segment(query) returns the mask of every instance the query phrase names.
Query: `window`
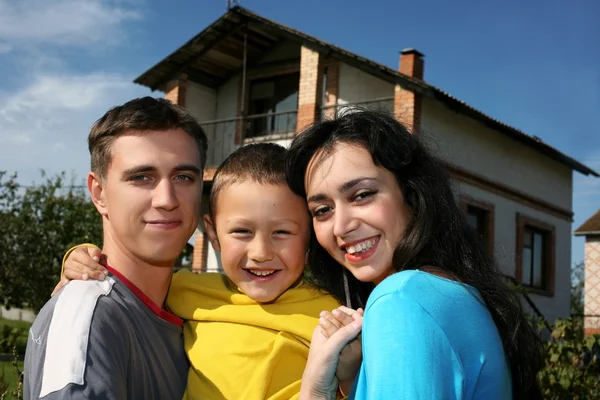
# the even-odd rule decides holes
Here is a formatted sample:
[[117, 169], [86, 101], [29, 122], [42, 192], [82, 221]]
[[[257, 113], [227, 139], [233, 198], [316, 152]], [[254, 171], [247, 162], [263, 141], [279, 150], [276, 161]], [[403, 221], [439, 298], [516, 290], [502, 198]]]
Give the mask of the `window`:
[[534, 289], [542, 294], [553, 295], [554, 290], [555, 256], [555, 231], [554, 227], [542, 222], [521, 215], [517, 215], [517, 251], [516, 280], [524, 286]]
[[479, 236], [482, 242], [486, 247], [491, 255], [494, 251], [494, 207], [492, 204], [476, 200], [469, 197], [462, 197], [460, 203], [467, 222]]
[[272, 133], [280, 133], [295, 132], [296, 128], [298, 101], [299, 79], [299, 73], [294, 73], [253, 81], [250, 86], [249, 113], [246, 137], [255, 137], [265, 135]]

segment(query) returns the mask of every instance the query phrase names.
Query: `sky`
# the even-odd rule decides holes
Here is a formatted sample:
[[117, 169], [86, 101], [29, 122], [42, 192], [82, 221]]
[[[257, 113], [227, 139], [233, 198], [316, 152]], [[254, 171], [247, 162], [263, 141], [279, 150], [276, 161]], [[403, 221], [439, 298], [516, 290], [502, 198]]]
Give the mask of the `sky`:
[[[413, 47], [425, 54], [425, 80], [493, 117], [540, 138], [561, 151], [600, 172], [600, 59], [600, 1], [594, 0], [529, 0], [482, 1], [478, 0], [433, 1], [351, 0], [241, 0], [241, 5], [261, 15], [397, 69], [399, 50]], [[86, 140], [90, 127], [110, 107], [143, 95], [163, 96], [131, 82], [226, 12], [226, 0], [0, 0], [0, 171], [18, 172], [18, 181], [25, 185], [41, 181], [41, 169], [52, 175], [64, 170], [81, 184], [88, 171], [89, 161]], [[574, 230], [600, 207], [600, 180], [574, 173]], [[584, 257], [583, 238], [573, 238], [572, 262], [580, 262]]]

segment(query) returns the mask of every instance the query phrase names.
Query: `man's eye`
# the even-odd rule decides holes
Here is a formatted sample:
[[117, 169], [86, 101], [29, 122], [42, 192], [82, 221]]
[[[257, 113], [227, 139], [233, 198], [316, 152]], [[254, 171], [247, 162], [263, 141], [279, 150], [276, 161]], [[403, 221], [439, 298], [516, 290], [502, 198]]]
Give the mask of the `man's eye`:
[[175, 177], [177, 180], [186, 181], [194, 181], [194, 178], [191, 177], [187, 175], [178, 175]]
[[149, 180], [149, 177], [145, 175], [134, 175], [129, 178], [130, 181], [139, 182], [141, 182]]

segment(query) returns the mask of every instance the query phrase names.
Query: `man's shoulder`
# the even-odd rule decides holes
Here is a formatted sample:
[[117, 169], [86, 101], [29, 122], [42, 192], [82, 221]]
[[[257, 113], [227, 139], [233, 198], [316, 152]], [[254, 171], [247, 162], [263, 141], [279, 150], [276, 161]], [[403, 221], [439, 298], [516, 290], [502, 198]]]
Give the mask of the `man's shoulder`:
[[[97, 325], [107, 325], [108, 317], [117, 313], [110, 311], [115, 309], [115, 302], [111, 300], [110, 296], [116, 281], [110, 277], [102, 281], [71, 281], [42, 308], [30, 330], [25, 369], [34, 369], [29, 371], [30, 379], [40, 384], [40, 396], [60, 390], [70, 383], [82, 385], [85, 373], [86, 363], [90, 347], [89, 342], [93, 331], [98, 329], [102, 330], [104, 338], [110, 342], [110, 331], [99, 329]], [[116, 335], [111, 346], [118, 345]]]

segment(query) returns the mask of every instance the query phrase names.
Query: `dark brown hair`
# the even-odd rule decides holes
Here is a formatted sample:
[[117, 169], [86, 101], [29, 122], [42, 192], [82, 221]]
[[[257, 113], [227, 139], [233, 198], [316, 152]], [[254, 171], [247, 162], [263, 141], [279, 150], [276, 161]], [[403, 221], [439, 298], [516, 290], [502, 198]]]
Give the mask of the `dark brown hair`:
[[286, 149], [278, 144], [272, 143], [257, 143], [255, 144], [249, 144], [241, 147], [229, 155], [218, 168], [213, 178], [213, 183], [210, 195], [209, 208], [210, 215], [214, 217], [216, 212], [218, 196], [223, 189], [234, 183], [248, 180], [260, 184], [283, 185], [287, 186], [287, 182], [285, 172], [285, 159]]
[[207, 147], [207, 138], [205, 132], [195, 118], [188, 113], [183, 107], [176, 105], [163, 98], [144, 97], [132, 100], [120, 106], [114, 107], [95, 122], [88, 136], [88, 145], [91, 157], [91, 170], [104, 179], [111, 162], [111, 145], [117, 137], [127, 131], [164, 131], [172, 129], [182, 129], [195, 139], [200, 155], [202, 169], [206, 163]]
[[[498, 329], [511, 370], [514, 399], [541, 399], [541, 393], [537, 375], [543, 365], [543, 349], [540, 339], [525, 317], [517, 292], [508, 285], [492, 257], [467, 223], [457, 204], [450, 180], [444, 167], [422, 142], [418, 134], [412, 134], [400, 123], [388, 114], [365, 110], [347, 114], [332, 120], [318, 122], [295, 138], [288, 151], [287, 172], [289, 186], [296, 193], [306, 198], [305, 177], [309, 164], [316, 154], [330, 154], [338, 143], [359, 145], [369, 151], [375, 165], [383, 167], [394, 174], [412, 215], [412, 220], [393, 256], [392, 266], [398, 271], [432, 266], [464, 283], [476, 288], [483, 298]], [[344, 267], [335, 261], [318, 242], [313, 232], [310, 243], [309, 260], [311, 283], [328, 291], [344, 302], [343, 274]], [[364, 304], [374, 286], [348, 275], [352, 303], [356, 306]]]

